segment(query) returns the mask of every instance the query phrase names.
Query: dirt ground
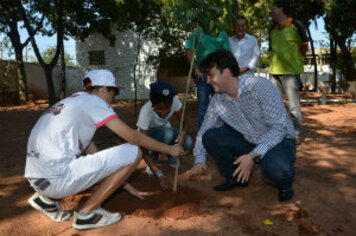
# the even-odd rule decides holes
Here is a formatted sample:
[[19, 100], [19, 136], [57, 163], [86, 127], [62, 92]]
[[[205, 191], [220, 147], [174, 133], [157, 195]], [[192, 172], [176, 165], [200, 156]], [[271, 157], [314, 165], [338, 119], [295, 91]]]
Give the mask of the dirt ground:
[[[153, 196], [145, 200], [138, 200], [124, 191], [119, 190], [108, 199], [102, 206], [108, 210], [121, 212], [124, 218], [115, 225], [95, 230], [77, 231], [71, 227], [72, 220], [60, 223], [54, 223], [45, 216], [30, 207], [26, 200], [34, 193], [23, 177], [25, 161], [26, 143], [32, 127], [48, 104], [40, 101], [35, 104], [17, 107], [0, 107], [0, 208], [0, 236], [15, 235], [170, 235], [331, 235], [356, 235], [356, 103], [323, 105], [313, 104], [304, 104], [302, 108], [304, 123], [305, 142], [297, 147], [296, 174], [294, 187], [295, 196], [291, 202], [281, 203], [277, 200], [278, 189], [264, 179], [259, 168], [255, 167], [249, 187], [241, 189], [234, 189], [224, 193], [214, 192], [212, 188], [223, 181], [212, 160], [208, 158], [209, 173], [197, 179], [190, 179], [187, 173], [193, 162], [192, 153], [183, 156], [179, 177], [178, 193], [161, 192], [157, 180], [145, 173], [145, 165], [143, 161], [130, 180], [131, 184], [142, 190], [153, 192]], [[102, 149], [123, 142], [107, 129], [101, 127], [94, 139]], [[132, 104], [121, 102], [114, 106], [121, 119], [134, 128], [136, 120]], [[91, 192], [88, 192], [62, 199], [63, 208], [74, 211]], [[186, 119], [192, 136], [196, 134], [196, 102], [190, 101], [187, 108]], [[167, 161], [163, 156], [158, 163], [173, 181], [174, 169], [167, 166]], [[303, 94], [307, 98], [319, 98], [320, 94]]]

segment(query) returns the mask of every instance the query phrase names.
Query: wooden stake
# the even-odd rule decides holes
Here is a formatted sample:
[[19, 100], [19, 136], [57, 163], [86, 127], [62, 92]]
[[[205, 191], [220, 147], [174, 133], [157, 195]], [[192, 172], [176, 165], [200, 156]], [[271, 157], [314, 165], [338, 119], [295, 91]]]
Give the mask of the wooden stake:
[[[203, 31], [202, 30], [196, 47], [194, 46], [195, 44], [195, 39], [197, 30], [196, 29], [194, 34], [193, 41], [193, 47], [192, 58], [191, 62], [190, 67], [188, 78], [186, 85], [186, 89], [185, 91], [183, 103], [182, 114], [180, 122], [179, 133], [178, 135], [181, 135], [183, 128], [183, 127], [185, 112], [187, 97], [190, 85], [191, 77], [194, 64], [196, 51], [200, 43], [201, 39], [203, 35]], [[177, 192], [178, 176], [179, 171], [180, 161], [181, 160], [177, 159], [177, 164], [176, 164], [174, 180], [173, 188], [173, 192], [176, 193]], [[179, 145], [183, 145], [181, 142], [183, 141], [181, 139]]]

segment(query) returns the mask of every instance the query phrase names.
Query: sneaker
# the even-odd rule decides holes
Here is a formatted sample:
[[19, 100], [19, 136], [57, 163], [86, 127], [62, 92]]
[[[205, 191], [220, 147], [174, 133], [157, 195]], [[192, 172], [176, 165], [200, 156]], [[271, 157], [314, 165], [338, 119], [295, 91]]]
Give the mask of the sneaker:
[[74, 212], [73, 228], [81, 230], [88, 229], [97, 228], [106, 226], [114, 224], [120, 221], [121, 217], [120, 213], [113, 213], [106, 210], [100, 207], [96, 209], [87, 213], [81, 212]]
[[55, 222], [61, 222], [69, 219], [71, 216], [70, 212], [62, 210], [62, 208], [59, 202], [51, 199], [36, 192], [28, 201], [31, 206], [37, 210], [41, 212], [47, 216], [52, 220]]
[[147, 174], [152, 176], [153, 174], [154, 176], [154, 173], [148, 165], [146, 168], [146, 172]]

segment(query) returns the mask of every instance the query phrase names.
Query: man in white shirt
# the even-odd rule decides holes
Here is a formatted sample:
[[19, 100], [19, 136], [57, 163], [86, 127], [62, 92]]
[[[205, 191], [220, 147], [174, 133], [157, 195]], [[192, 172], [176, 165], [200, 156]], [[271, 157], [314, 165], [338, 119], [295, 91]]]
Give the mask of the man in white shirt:
[[244, 16], [238, 15], [235, 26], [235, 35], [229, 38], [229, 41], [232, 54], [234, 55], [240, 67], [240, 74], [248, 72], [251, 73], [255, 73], [260, 54], [259, 50], [259, 46], [256, 38], [246, 33], [247, 24], [247, 20]]
[[[96, 188], [86, 202], [74, 213], [73, 228], [82, 229], [96, 228], [116, 223], [122, 218], [119, 212], [112, 213], [99, 207], [103, 201], [109, 197], [116, 189], [122, 186], [138, 165], [142, 156], [142, 152], [138, 146], [165, 153], [174, 156], [179, 156], [184, 150], [179, 146], [167, 145], [150, 138], [143, 134], [132, 129], [119, 119], [117, 115], [110, 105], [114, 96], [118, 94], [120, 87], [116, 85], [115, 78], [109, 70], [94, 70], [86, 74], [83, 81], [85, 92], [78, 92], [58, 102], [43, 113], [32, 130], [28, 141], [25, 171], [25, 175], [32, 187], [36, 192], [29, 200], [30, 205], [56, 222], [60, 222], [70, 218], [70, 213], [62, 210], [58, 199], [76, 194], [97, 184]], [[130, 143], [120, 145], [99, 151], [92, 140], [96, 129], [104, 125]]]

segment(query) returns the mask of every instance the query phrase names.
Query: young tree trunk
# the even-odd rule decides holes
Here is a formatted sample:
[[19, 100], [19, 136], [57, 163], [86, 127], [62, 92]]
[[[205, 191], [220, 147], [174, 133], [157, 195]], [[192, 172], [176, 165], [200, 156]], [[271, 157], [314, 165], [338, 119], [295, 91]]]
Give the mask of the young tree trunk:
[[18, 104], [25, 104], [28, 100], [27, 86], [26, 77], [25, 68], [22, 56], [23, 56], [22, 51], [14, 50], [19, 52], [15, 52], [16, 56], [16, 60], [18, 64], [17, 75], [17, 82], [16, 80], [18, 95]]
[[17, 22], [11, 22], [9, 25], [10, 29], [9, 36], [10, 39], [15, 52], [15, 53], [16, 62], [18, 63], [17, 78], [16, 82], [17, 86], [18, 98], [18, 104], [24, 104], [27, 102], [28, 98], [27, 87], [26, 76], [23, 59], [23, 49], [25, 45], [20, 43], [20, 36], [17, 27]]
[[42, 65], [42, 67], [44, 70], [47, 84], [48, 94], [49, 106], [55, 104], [56, 100], [55, 90], [53, 81], [52, 77], [52, 73], [53, 67], [46, 65]]
[[61, 46], [61, 52], [60, 50], [61, 58], [61, 64], [60, 81], [60, 92], [59, 99], [63, 99], [65, 97], [66, 83], [66, 77], [65, 73], [66, 73], [65, 54], [64, 45], [63, 43]]
[[137, 84], [136, 75], [137, 67], [138, 67], [140, 63], [139, 60], [139, 56], [141, 48], [142, 34], [140, 31], [138, 34], [137, 46], [137, 50], [136, 61], [134, 67], [133, 79], [134, 85], [134, 113], [136, 118], [137, 116], [137, 92], [138, 94], [137, 88]]
[[312, 37], [311, 36], [310, 29], [311, 28], [307, 27], [307, 31], [308, 33], [311, 46], [312, 54], [313, 58], [314, 70], [314, 92], [318, 91], [317, 90], [318, 82], [318, 71], [316, 58], [314, 46]]
[[17, 1], [17, 6], [22, 16], [23, 21], [28, 34], [36, 56], [45, 73], [48, 91], [49, 105], [53, 105], [56, 101], [55, 91], [52, 76], [52, 71], [57, 63], [59, 58], [60, 48], [62, 47], [64, 36], [64, 24], [65, 20], [63, 16], [63, 8], [64, 0], [59, 0], [54, 2], [55, 4], [56, 11], [57, 25], [52, 27], [56, 29], [57, 37], [57, 45], [56, 52], [50, 63], [46, 64], [43, 59], [40, 52], [35, 38], [36, 30], [32, 28], [30, 18], [28, 17], [25, 9], [21, 2], [22, 1]]
[[332, 85], [331, 89], [334, 93], [336, 90], [336, 66], [337, 62], [336, 49], [336, 44], [334, 40], [330, 39], [330, 65], [329, 82], [330, 80]]
[[345, 40], [341, 40], [337, 42], [341, 50], [343, 57], [344, 66], [346, 74], [345, 74], [347, 82], [348, 81], [355, 81], [356, 79], [356, 71], [354, 63], [352, 58], [351, 53], [346, 45], [346, 44]]

